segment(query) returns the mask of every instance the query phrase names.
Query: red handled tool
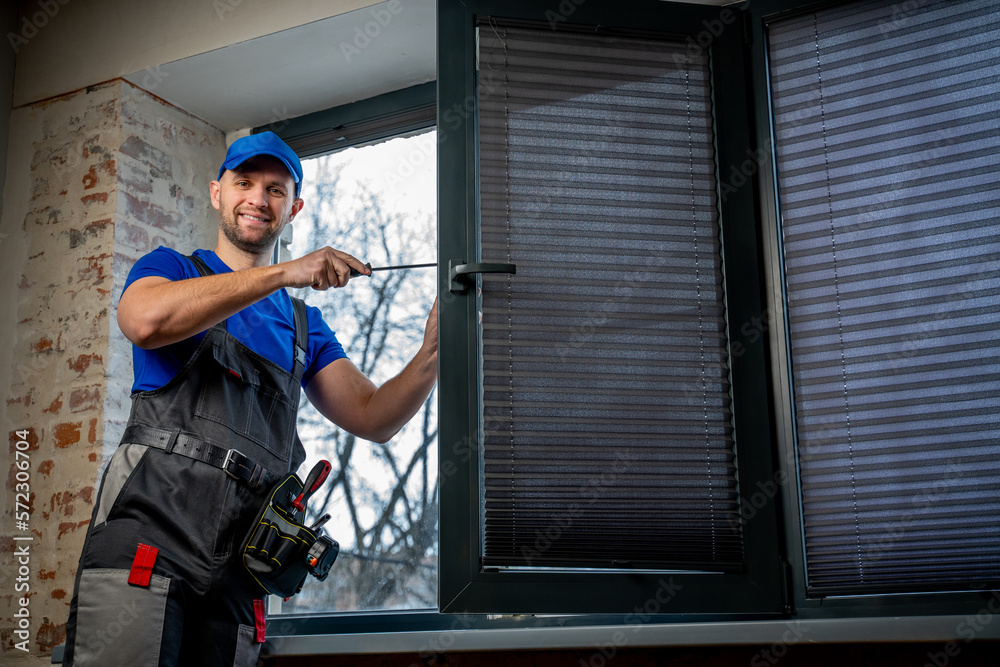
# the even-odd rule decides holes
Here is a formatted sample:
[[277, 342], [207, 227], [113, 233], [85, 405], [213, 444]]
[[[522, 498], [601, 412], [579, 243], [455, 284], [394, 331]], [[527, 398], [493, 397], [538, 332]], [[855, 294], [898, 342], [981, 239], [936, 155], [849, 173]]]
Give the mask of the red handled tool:
[[320, 460], [312, 469], [307, 477], [303, 486], [303, 491], [292, 503], [292, 507], [299, 511], [304, 511], [306, 503], [313, 493], [323, 484], [331, 470], [332, 467], [329, 461]]

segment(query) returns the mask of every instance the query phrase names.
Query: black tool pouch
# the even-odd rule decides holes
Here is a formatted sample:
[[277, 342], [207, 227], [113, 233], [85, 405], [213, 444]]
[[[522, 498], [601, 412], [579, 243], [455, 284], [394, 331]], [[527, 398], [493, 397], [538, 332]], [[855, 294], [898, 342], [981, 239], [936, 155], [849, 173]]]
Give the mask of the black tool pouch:
[[299, 522], [298, 513], [292, 502], [303, 493], [303, 482], [293, 473], [283, 478], [268, 494], [267, 499], [241, 548], [244, 564], [252, 576], [268, 593], [285, 598], [295, 595], [302, 589], [306, 576], [310, 574], [321, 581], [325, 580], [339, 552], [339, 544], [320, 530], [314, 531]]

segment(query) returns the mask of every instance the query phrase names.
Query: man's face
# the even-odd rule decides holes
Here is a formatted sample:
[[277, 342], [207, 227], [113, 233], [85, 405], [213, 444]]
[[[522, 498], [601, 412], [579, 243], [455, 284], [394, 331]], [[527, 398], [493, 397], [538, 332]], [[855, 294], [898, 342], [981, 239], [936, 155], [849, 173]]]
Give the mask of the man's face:
[[218, 181], [213, 181], [210, 186], [213, 207], [219, 210], [220, 228], [225, 238], [234, 246], [243, 251], [257, 255], [270, 253], [277, 238], [285, 226], [302, 207], [303, 201], [295, 197], [295, 182], [288, 169], [278, 159], [265, 155], [249, 159], [233, 170], [226, 170]]

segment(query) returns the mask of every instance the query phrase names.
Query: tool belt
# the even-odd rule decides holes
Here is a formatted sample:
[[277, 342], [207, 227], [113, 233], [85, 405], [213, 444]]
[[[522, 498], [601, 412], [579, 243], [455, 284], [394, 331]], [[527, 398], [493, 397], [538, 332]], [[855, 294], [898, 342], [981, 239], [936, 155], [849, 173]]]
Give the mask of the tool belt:
[[300, 522], [299, 514], [304, 518], [306, 500], [325, 480], [330, 467], [329, 462], [321, 461], [308, 476], [305, 485], [294, 473], [288, 474], [269, 493], [241, 548], [243, 563], [251, 575], [267, 592], [287, 599], [301, 591], [307, 575], [311, 575], [321, 581], [325, 580], [339, 553], [339, 544], [324, 533], [320, 527], [328, 515], [309, 528]]
[[320, 529], [328, 515], [309, 528], [304, 523], [306, 501], [323, 484], [331, 468], [329, 462], [321, 461], [314, 466], [304, 484], [294, 472], [280, 478], [237, 450], [220, 447], [189, 434], [138, 424], [130, 424], [126, 429], [123, 441], [138, 443], [204, 462], [219, 468], [257, 493], [265, 493], [265, 500], [241, 548], [243, 563], [252, 576], [268, 593], [288, 598], [300, 591], [308, 574], [324, 582], [339, 553], [339, 544]]

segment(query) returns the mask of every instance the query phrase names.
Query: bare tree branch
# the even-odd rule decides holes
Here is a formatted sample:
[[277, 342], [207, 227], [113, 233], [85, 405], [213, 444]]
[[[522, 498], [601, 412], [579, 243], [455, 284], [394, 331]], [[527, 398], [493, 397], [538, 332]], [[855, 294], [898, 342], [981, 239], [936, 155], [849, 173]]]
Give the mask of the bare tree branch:
[[[387, 444], [376, 444], [360, 440], [329, 423], [303, 400], [298, 431], [312, 455], [335, 461], [335, 470], [321, 497], [312, 502], [311, 512], [318, 516], [329, 511], [335, 518], [327, 527], [350, 523], [349, 531], [331, 535], [344, 543], [341, 558], [325, 584], [308, 586], [287, 605], [293, 610], [405, 608], [432, 606], [436, 598], [436, 560], [438, 523], [437, 480], [428, 456], [437, 440], [436, 405], [433, 392], [415, 419]], [[422, 341], [424, 320], [434, 292], [433, 275], [401, 270], [374, 273], [371, 277], [355, 279], [345, 288], [321, 293], [304, 289], [306, 301], [321, 309], [325, 320], [333, 327], [346, 353], [362, 371], [374, 379], [396, 373]], [[346, 251], [376, 266], [414, 263], [433, 253], [434, 234], [428, 218], [423, 228], [400, 215], [387, 212], [379, 194], [364, 186], [350, 196], [339, 189], [343, 168], [327, 157], [316, 160], [316, 188], [304, 194], [310, 214], [296, 218], [296, 236], [308, 250], [327, 245]], [[422, 314], [414, 306], [427, 302]]]

